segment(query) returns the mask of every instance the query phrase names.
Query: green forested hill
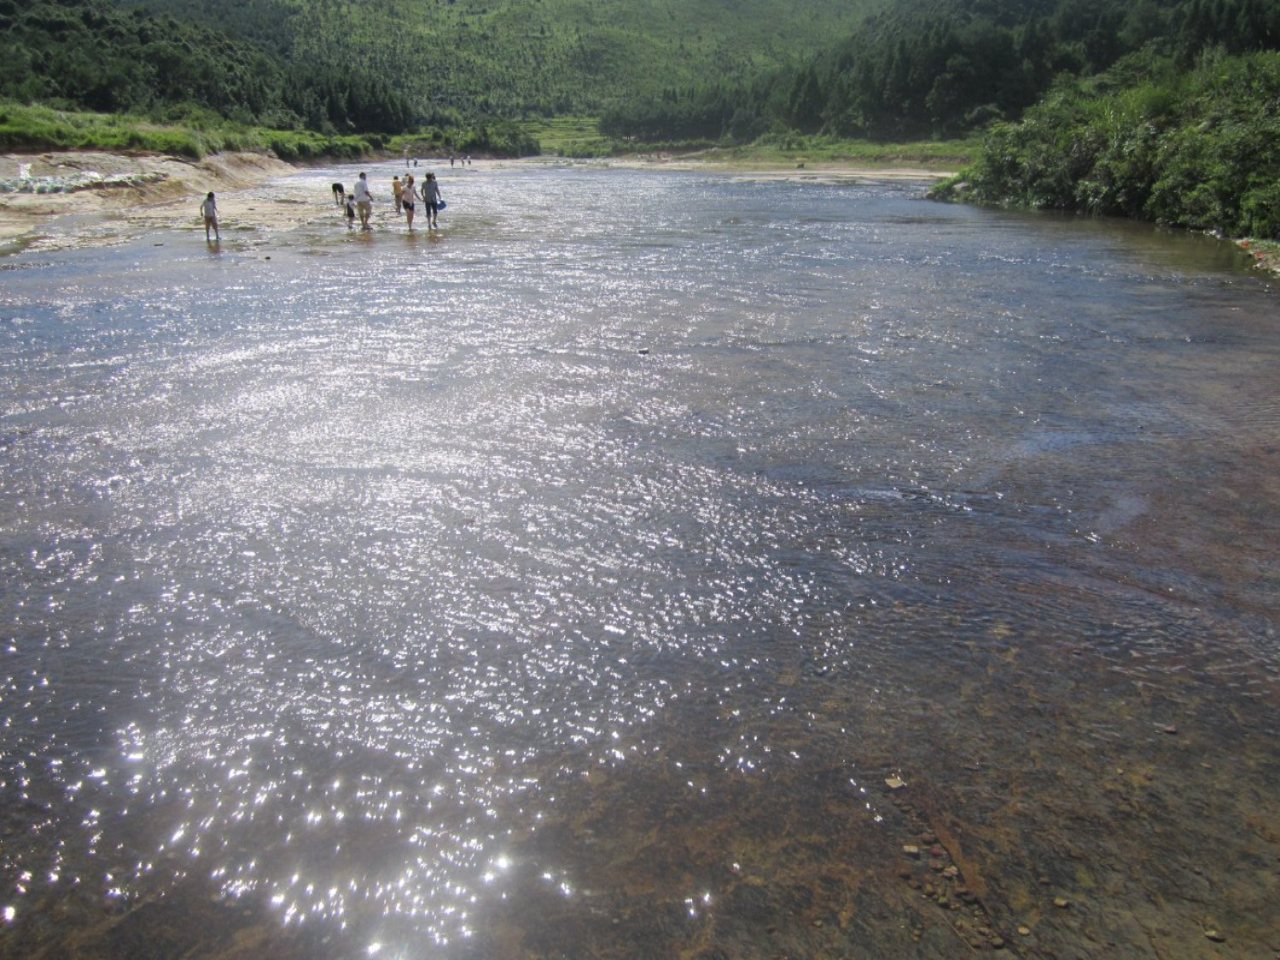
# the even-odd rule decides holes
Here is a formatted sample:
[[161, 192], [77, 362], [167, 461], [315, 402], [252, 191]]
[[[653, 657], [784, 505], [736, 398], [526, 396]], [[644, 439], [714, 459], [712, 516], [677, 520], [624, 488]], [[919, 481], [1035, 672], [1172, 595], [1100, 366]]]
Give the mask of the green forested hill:
[[[406, 98], [415, 122], [434, 123], [464, 116], [517, 117], [596, 113], [622, 99], [715, 77], [738, 78], [791, 61], [833, 38], [849, 33], [880, 0], [214, 0], [117, 0], [115, 6], [146, 10], [216, 29], [238, 40], [266, 47], [284, 60], [294, 86], [316, 87], [318, 101], [337, 95], [320, 77], [366, 72]], [[312, 124], [335, 112], [321, 101], [303, 109]]]
[[1062, 0], [895, 0], [848, 36], [825, 46], [802, 64], [763, 74], [742, 85], [710, 77], [693, 87], [618, 102], [604, 117], [605, 130], [617, 136], [750, 140], [773, 129], [849, 137], [904, 138], [948, 136], [984, 127], [994, 120], [1014, 118], [1045, 94], [1058, 78], [1096, 75], [1129, 54], [1153, 44], [1187, 67], [1204, 48], [1219, 47], [1232, 54], [1280, 45], [1280, 0]]
[[462, 122], [598, 113], [625, 100], [715, 77], [732, 81], [794, 61], [828, 40], [854, 30], [864, 13], [885, 0], [0, 0], [0, 98], [67, 108], [133, 113], [181, 122], [203, 109], [237, 121], [338, 133], [398, 133], [430, 126], [455, 127]]

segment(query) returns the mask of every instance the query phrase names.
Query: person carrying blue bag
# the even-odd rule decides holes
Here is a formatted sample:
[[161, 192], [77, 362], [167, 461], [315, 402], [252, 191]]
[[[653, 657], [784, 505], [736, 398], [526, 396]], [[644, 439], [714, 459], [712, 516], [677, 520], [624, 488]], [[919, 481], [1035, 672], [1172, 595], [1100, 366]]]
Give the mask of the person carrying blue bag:
[[421, 188], [421, 193], [426, 209], [429, 230], [438, 228], [437, 217], [438, 211], [445, 208], [445, 203], [441, 195], [438, 182], [433, 172], [428, 172]]

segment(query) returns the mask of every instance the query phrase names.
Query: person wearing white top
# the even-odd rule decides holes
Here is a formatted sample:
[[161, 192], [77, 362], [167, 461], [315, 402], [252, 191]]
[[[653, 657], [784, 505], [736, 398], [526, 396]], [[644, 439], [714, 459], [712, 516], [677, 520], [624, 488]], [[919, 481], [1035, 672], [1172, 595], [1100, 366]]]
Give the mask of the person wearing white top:
[[439, 206], [442, 200], [438, 182], [435, 177], [434, 173], [428, 172], [421, 189], [421, 194], [424, 204], [429, 228], [438, 228], [437, 218]]
[[413, 230], [413, 224], [417, 195], [413, 176], [409, 173], [405, 178], [400, 199], [402, 209], [407, 219], [408, 230]]
[[210, 230], [213, 230], [213, 239], [220, 242], [220, 237], [215, 196], [213, 192], [209, 192], [200, 207], [206, 233], [206, 242], [210, 242]]
[[373, 198], [368, 186], [366, 174], [362, 172], [354, 187], [353, 192], [361, 221], [362, 229], [370, 229], [370, 218], [372, 210], [372, 202]]

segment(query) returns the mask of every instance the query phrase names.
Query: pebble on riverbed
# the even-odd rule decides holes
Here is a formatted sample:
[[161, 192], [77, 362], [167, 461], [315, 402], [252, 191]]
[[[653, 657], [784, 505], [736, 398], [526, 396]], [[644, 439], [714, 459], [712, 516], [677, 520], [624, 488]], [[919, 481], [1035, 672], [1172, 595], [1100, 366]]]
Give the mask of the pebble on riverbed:
[[973, 950], [1005, 951], [1009, 945], [1006, 937], [997, 930], [981, 899], [964, 878], [960, 864], [955, 863], [951, 853], [926, 818], [914, 805], [895, 799], [895, 804], [904, 814], [907, 830], [900, 848], [904, 858], [899, 864], [898, 877], [922, 899], [944, 913], [945, 918], [942, 922]]

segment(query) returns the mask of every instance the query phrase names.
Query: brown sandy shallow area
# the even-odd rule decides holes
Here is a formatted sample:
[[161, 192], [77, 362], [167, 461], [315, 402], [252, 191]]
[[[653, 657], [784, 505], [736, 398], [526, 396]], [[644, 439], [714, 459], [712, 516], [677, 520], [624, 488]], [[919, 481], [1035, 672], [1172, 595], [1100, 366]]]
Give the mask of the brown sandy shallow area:
[[[214, 155], [198, 161], [156, 154], [124, 155], [90, 151], [0, 155], [0, 180], [15, 181], [22, 169], [35, 181], [75, 181], [98, 175], [103, 179], [61, 192], [0, 192], [0, 248], [19, 246], [38, 238], [53, 246], [73, 246], [157, 227], [180, 227], [199, 232], [202, 226], [196, 205], [208, 191], [216, 192], [224, 231], [280, 230], [303, 225], [317, 219], [315, 184], [299, 182], [295, 192], [286, 183], [268, 203], [257, 188], [300, 172], [300, 168], [263, 154], [231, 153]], [[881, 168], [836, 164], [812, 164], [806, 167], [720, 162], [675, 157], [639, 156], [613, 160], [579, 162], [623, 168], [693, 171], [712, 170], [754, 179], [818, 182], [933, 180], [946, 175], [941, 172], [903, 167]], [[479, 161], [478, 168], [552, 162], [573, 165], [575, 161], [538, 159], [515, 161]], [[332, 213], [334, 209], [326, 204], [323, 212]]]
[[1252, 256], [1257, 267], [1280, 277], [1280, 245], [1273, 243], [1267, 244], [1245, 239], [1237, 241], [1237, 245]]
[[19, 243], [60, 221], [75, 217], [78, 221], [144, 218], [168, 222], [189, 221], [199, 227], [198, 198], [210, 191], [217, 193], [223, 220], [244, 220], [246, 213], [237, 192], [290, 173], [296, 168], [264, 154], [232, 153], [214, 155], [198, 161], [156, 154], [123, 155], [88, 151], [0, 155], [0, 180], [17, 180], [21, 168], [36, 182], [52, 178], [69, 181], [83, 180], [88, 175], [100, 175], [104, 180], [61, 192], [0, 192], [0, 244]]
[[607, 165], [624, 168], [632, 168], [684, 170], [716, 170], [752, 179], [823, 183], [857, 181], [937, 181], [953, 175], [954, 171], [920, 167], [889, 165], [857, 165], [849, 162], [787, 163], [764, 163], [752, 161], [721, 160], [658, 154], [654, 155], [639, 155], [609, 160]]

